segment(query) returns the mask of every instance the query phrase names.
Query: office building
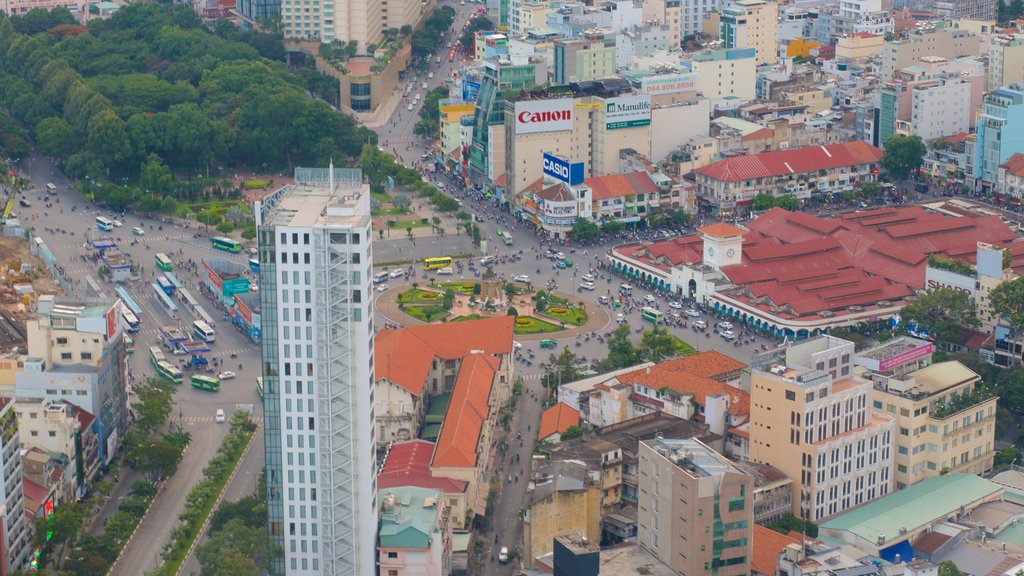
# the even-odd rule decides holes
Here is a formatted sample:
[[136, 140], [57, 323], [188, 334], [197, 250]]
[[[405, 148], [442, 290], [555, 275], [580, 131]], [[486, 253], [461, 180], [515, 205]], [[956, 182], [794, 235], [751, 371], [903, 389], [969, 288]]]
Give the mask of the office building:
[[638, 543], [678, 573], [693, 576], [697, 575], [738, 576], [749, 574], [751, 565], [753, 512], [752, 499], [754, 483], [752, 478], [738, 469], [726, 458], [696, 439], [670, 439], [661, 437], [640, 442], [639, 455]]
[[616, 69], [616, 50], [615, 39], [613, 35], [604, 36], [597, 34], [592, 37], [587, 37], [576, 39], [562, 39], [554, 41], [554, 66], [552, 82], [556, 85], [562, 85], [577, 82], [600, 79], [614, 76]]
[[15, 402], [13, 398], [0, 397], [0, 498], [4, 504], [0, 512], [0, 530], [0, 574], [5, 576], [24, 568], [29, 559], [30, 550], [32, 543], [33, 527], [25, 512], [22, 459], [17, 417], [14, 410]]
[[261, 25], [265, 22], [281, 13], [281, 0], [237, 0], [236, 5], [236, 11], [239, 16], [239, 22], [243, 27], [248, 28]]
[[714, 100], [718, 99], [735, 98], [743, 100], [752, 100], [756, 98], [757, 66], [758, 62], [754, 48], [733, 48], [705, 51], [694, 55], [689, 67], [697, 77], [696, 87], [707, 98]]
[[674, 51], [680, 48], [683, 37], [694, 33], [700, 29], [702, 17], [718, 5], [717, 0], [651, 0], [643, 2], [643, 12], [642, 16], [644, 24], [657, 24], [669, 26], [669, 49]]
[[375, 575], [377, 506], [373, 388], [372, 264], [370, 254], [371, 229], [369, 191], [360, 170], [332, 168], [296, 168], [294, 182], [256, 203], [259, 249], [263, 344], [264, 422], [268, 519], [271, 542], [284, 550], [271, 568], [271, 574], [331, 576], [370, 576]]
[[997, 89], [986, 95], [983, 107], [983, 113], [979, 116], [973, 141], [968, 139], [967, 149], [971, 167], [968, 182], [973, 182], [975, 190], [991, 190], [997, 182], [999, 166], [1005, 163], [1013, 154], [1024, 153], [1024, 84], [1015, 84]]
[[944, 78], [931, 83], [912, 87], [912, 108], [909, 134], [918, 136], [925, 142], [930, 142], [938, 138], [955, 135], [969, 130], [969, 105], [965, 106], [971, 99], [971, 84], [959, 78]]
[[872, 382], [853, 374], [854, 343], [829, 336], [821, 337], [758, 354], [754, 359], [751, 380], [750, 460], [778, 468], [793, 480], [793, 513], [812, 521], [832, 516], [892, 492], [894, 417], [872, 410]]
[[882, 49], [881, 79], [891, 78], [896, 71], [916, 64], [920, 58], [930, 56], [943, 58], [950, 60], [963, 56], [979, 56], [980, 38], [963, 29], [936, 29], [926, 28], [909, 34], [905, 39], [886, 42]]
[[720, 17], [720, 36], [724, 48], [755, 48], [757, 64], [772, 63], [776, 61], [777, 47], [778, 3], [764, 0], [734, 0], [730, 6], [722, 9]]
[[544, 84], [547, 80], [547, 65], [539, 60], [500, 58], [484, 62], [483, 75], [476, 101], [476, 112], [473, 120], [472, 137], [468, 153], [468, 177], [474, 184], [481, 185], [497, 180], [505, 171], [504, 151], [505, 125], [505, 92]]
[[981, 21], [996, 21], [998, 14], [999, 0], [932, 0], [932, 8], [937, 18], [949, 21], [963, 20], [965, 19]]
[[994, 36], [989, 47], [988, 58], [988, 90], [993, 91], [1003, 86], [1014, 84], [1024, 84], [1024, 33], [1010, 36]]
[[991, 469], [994, 455], [996, 395], [983, 386], [978, 375], [958, 361], [932, 363], [933, 343], [904, 336], [857, 353], [854, 362], [868, 371], [864, 375], [873, 382], [873, 408], [894, 417], [896, 426], [893, 474], [897, 489], [903, 489], [924, 479], [951, 472], [983, 474]]
[[382, 36], [382, 0], [292, 0], [280, 0], [280, 13], [285, 41], [303, 42], [330, 43], [336, 40], [343, 42], [357, 41], [359, 53], [365, 53], [368, 44], [378, 44]]
[[96, 416], [94, 424], [98, 440], [99, 457], [102, 463], [109, 463], [116, 453], [127, 425], [126, 359], [121, 316], [121, 302], [104, 299], [76, 300], [57, 299], [49, 294], [39, 297], [36, 313], [26, 324], [28, 336], [28, 355], [24, 361], [24, 370], [16, 374], [16, 394], [18, 398], [45, 399], [54, 403], [64, 401], [71, 402]]

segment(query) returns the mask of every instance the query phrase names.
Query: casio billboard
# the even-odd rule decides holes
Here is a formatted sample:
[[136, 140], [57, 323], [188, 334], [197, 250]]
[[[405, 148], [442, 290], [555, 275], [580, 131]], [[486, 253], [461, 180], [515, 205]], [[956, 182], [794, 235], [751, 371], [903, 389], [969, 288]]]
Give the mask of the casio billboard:
[[570, 163], [558, 157], [544, 152], [543, 159], [543, 173], [557, 180], [573, 185], [582, 183], [584, 179], [584, 163]]
[[515, 134], [522, 134], [541, 133], [557, 131], [568, 131], [572, 129], [572, 122], [573, 100], [568, 98], [563, 99], [522, 101], [515, 102], [514, 115]]

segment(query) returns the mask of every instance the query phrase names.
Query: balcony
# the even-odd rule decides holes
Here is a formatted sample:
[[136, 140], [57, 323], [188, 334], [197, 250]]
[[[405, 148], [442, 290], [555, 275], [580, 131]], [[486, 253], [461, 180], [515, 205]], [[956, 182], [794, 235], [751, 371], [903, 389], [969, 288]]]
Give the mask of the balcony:
[[959, 413], [975, 407], [978, 405], [997, 396], [986, 387], [982, 386], [977, 386], [969, 393], [954, 395], [950, 402], [938, 403], [931, 411], [931, 417], [938, 420], [945, 420], [958, 415]]

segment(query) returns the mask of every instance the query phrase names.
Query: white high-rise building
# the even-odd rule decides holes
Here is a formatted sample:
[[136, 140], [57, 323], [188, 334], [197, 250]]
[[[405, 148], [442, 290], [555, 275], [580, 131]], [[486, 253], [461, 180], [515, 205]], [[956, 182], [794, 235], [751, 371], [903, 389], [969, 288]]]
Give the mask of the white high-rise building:
[[264, 408], [269, 530], [272, 541], [285, 552], [270, 573], [307, 576], [374, 576], [377, 523], [373, 386], [370, 194], [359, 169], [334, 169], [296, 168], [295, 182], [257, 203], [263, 343]]
[[382, 12], [382, 0], [281, 0], [281, 18], [285, 39], [299, 41], [318, 41], [324, 43], [357, 41], [360, 54], [365, 54], [367, 45], [378, 43], [382, 37], [381, 28], [385, 18]]

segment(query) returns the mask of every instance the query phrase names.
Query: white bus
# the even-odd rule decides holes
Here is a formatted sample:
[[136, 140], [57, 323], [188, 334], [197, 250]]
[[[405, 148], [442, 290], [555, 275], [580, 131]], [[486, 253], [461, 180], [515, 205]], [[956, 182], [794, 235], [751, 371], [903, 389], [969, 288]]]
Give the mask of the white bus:
[[112, 231], [114, 227], [114, 222], [104, 217], [96, 217], [95, 222], [98, 229], [102, 231]]
[[197, 338], [207, 343], [211, 343], [215, 341], [215, 331], [205, 322], [201, 320], [197, 320], [193, 322], [193, 331]]
[[46, 184], [47, 192], [51, 195], [55, 195], [57, 194], [57, 190], [56, 186], [52, 183], [48, 183]]

